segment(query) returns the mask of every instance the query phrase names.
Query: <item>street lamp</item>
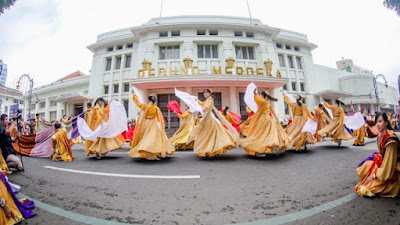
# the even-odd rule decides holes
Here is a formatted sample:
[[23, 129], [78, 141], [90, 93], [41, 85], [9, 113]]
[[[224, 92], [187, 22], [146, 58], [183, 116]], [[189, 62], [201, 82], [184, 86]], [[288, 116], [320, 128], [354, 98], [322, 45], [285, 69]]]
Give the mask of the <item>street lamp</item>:
[[378, 92], [377, 82], [377, 78], [382, 77], [384, 79], [385, 83], [385, 87], [387, 88], [388, 86], [387, 81], [384, 75], [380, 74], [377, 75], [377, 76], [373, 78], [373, 82], [375, 93], [376, 100], [377, 106], [377, 112], [380, 112], [380, 106]]
[[19, 90], [21, 86], [21, 83], [24, 78], [28, 79], [29, 84], [29, 88], [28, 93], [29, 91], [28, 100], [28, 115], [30, 115], [31, 108], [32, 94], [33, 87], [34, 83], [32, 78], [27, 74], [24, 74], [20, 76], [17, 83], [17, 89]]

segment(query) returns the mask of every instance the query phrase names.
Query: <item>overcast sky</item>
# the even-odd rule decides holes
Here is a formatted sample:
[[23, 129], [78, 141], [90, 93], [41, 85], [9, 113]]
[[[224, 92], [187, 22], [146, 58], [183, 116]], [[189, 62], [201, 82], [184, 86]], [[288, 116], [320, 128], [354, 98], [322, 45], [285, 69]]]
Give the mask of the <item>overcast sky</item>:
[[[78, 70], [88, 74], [91, 67], [92, 53], [86, 47], [95, 42], [98, 34], [121, 28], [141, 25], [151, 18], [159, 16], [161, 0], [148, 0], [144, 1], [126, 0], [101, 1], [97, 0], [17, 0], [16, 4], [9, 10], [0, 15], [0, 57], [8, 66], [8, 85], [14, 86], [17, 77], [27, 72], [34, 78], [35, 86], [50, 83], [68, 74]], [[249, 0], [252, 16], [259, 19], [265, 24], [274, 27], [292, 30], [306, 34], [310, 42], [317, 44], [318, 48], [313, 51], [314, 63], [336, 68], [335, 62], [343, 57], [353, 59], [355, 64], [374, 71], [375, 74], [382, 73], [394, 82], [400, 73], [400, 17], [383, 6], [383, 0], [340, 0], [332, 1], [310, 0], [282, 0], [278, 1], [264, 0]], [[193, 15], [223, 15], [249, 17], [245, 0], [164, 0], [162, 16]]]

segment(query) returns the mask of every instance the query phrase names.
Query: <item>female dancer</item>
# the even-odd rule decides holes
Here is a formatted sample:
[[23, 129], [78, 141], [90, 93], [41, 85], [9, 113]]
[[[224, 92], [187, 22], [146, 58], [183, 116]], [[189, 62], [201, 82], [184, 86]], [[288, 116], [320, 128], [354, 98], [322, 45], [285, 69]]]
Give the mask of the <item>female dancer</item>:
[[[134, 158], [138, 158], [150, 160], [157, 160], [160, 158], [165, 158], [167, 154], [172, 155], [175, 151], [174, 147], [169, 142], [165, 133], [165, 126], [164, 119], [162, 115], [161, 111], [155, 104], [157, 98], [153, 95], [148, 96], [149, 102], [148, 104], [144, 104], [139, 101], [137, 96], [134, 90], [132, 90], [133, 98], [134, 103], [140, 108], [139, 116], [137, 119], [135, 130], [131, 143], [131, 149], [129, 152], [129, 156]], [[159, 127], [158, 122], [160, 125]]]
[[399, 139], [395, 134], [391, 127], [390, 122], [386, 113], [379, 114], [376, 118], [377, 127], [379, 131], [377, 142], [379, 152], [374, 153], [362, 162], [357, 169], [359, 182], [355, 188], [355, 191], [361, 196], [367, 196], [371, 197], [377, 195], [383, 197], [395, 197], [398, 195], [400, 187], [400, 150], [399, 152], [400, 143]]
[[332, 122], [327, 126], [319, 131], [318, 130], [318, 134], [322, 137], [331, 137], [333, 142], [337, 142], [339, 146], [341, 145], [341, 141], [344, 140], [348, 140], [352, 138], [352, 137], [348, 131], [346, 131], [344, 124], [344, 118], [345, 114], [343, 109], [340, 105], [344, 105], [340, 100], [336, 99], [335, 101], [335, 105], [333, 106], [329, 105], [327, 102], [323, 102], [326, 107], [332, 110], [333, 118]]
[[186, 145], [187, 140], [188, 140], [192, 131], [194, 127], [194, 122], [193, 113], [189, 111], [189, 107], [186, 106], [185, 109], [186, 111], [182, 114], [180, 114], [176, 113], [179, 118], [183, 121], [180, 127], [179, 128], [169, 140], [170, 143], [174, 146], [176, 150], [181, 149], [185, 150], [188, 149], [193, 149], [193, 142], [188, 145]]
[[[271, 97], [267, 91], [262, 91], [260, 95], [256, 93], [258, 89], [254, 89], [254, 100], [257, 104], [258, 108], [257, 112], [253, 115], [251, 121], [247, 130], [247, 139], [242, 140], [241, 144], [244, 149], [249, 155], [256, 156], [275, 151], [277, 154], [283, 152], [291, 146], [292, 142], [291, 138], [285, 132], [281, 126], [278, 118], [273, 108], [270, 103], [270, 101], [277, 101], [277, 99]], [[271, 115], [272, 112], [273, 118]]]
[[220, 111], [228, 122], [232, 124], [231, 125], [237, 130], [238, 133], [240, 129], [239, 127], [240, 121], [238, 118], [235, 119], [232, 114], [229, 110], [229, 107], [227, 106], [225, 106], [223, 110], [222, 108]]
[[[198, 125], [194, 129], [187, 143], [188, 144], [194, 140], [194, 151], [198, 156], [203, 157], [213, 157], [217, 155], [222, 152], [226, 154], [226, 150], [236, 146], [239, 142], [239, 137], [236, 131], [232, 126], [219, 112], [215, 107], [213, 98], [211, 96], [212, 92], [211, 89], [204, 89], [203, 94], [206, 99], [204, 102], [198, 101], [198, 102], [203, 108], [204, 113], [203, 117]], [[213, 111], [220, 121], [220, 122], [214, 117]], [[224, 124], [228, 129], [223, 128]]]
[[314, 108], [315, 112], [315, 118], [317, 121], [317, 128], [316, 132], [314, 136], [316, 138], [317, 142], [320, 142], [322, 139], [320, 135], [318, 135], [318, 131], [324, 128], [329, 124], [328, 115], [325, 114], [324, 109], [322, 104], [319, 104], [319, 106]]
[[[125, 140], [121, 134], [117, 136], [112, 138], [99, 138], [88, 147], [88, 151], [86, 152], [87, 156], [92, 155], [90, 154], [95, 154], [98, 159], [102, 159], [100, 155], [104, 155], [113, 150], [121, 148]], [[92, 109], [91, 120], [89, 126], [93, 131], [103, 122], [107, 122], [109, 118], [109, 107], [104, 107], [106, 101], [102, 98], [98, 98], [95, 102], [95, 106], [93, 110]]]
[[297, 152], [303, 146], [305, 151], [307, 148], [306, 144], [314, 144], [316, 141], [315, 137], [311, 133], [307, 132], [300, 132], [310, 117], [313, 121], [314, 117], [310, 112], [306, 106], [306, 105], [302, 103], [302, 97], [298, 94], [296, 98], [296, 103], [291, 102], [285, 94], [284, 98], [285, 102], [289, 105], [293, 115], [293, 122], [288, 125], [285, 130], [288, 135], [292, 138], [294, 147]]
[[248, 112], [248, 117], [246, 121], [242, 122], [239, 126], [239, 130], [241, 135], [244, 137], [248, 136], [247, 135], [247, 131], [253, 115], [254, 115], [254, 113], [247, 105], [246, 110], [247, 114]]

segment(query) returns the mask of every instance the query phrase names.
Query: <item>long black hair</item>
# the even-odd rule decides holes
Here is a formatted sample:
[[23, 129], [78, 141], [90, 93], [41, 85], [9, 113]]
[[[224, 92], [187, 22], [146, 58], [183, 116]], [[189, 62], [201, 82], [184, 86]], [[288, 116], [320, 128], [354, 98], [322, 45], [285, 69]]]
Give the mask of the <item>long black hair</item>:
[[389, 130], [393, 130], [392, 126], [391, 125], [389, 119], [388, 121], [388, 117], [386, 113], [378, 113], [375, 118], [375, 123], [377, 123], [379, 117], [382, 117], [384, 121], [385, 121], [387, 125], [387, 129]]
[[212, 90], [208, 88], [205, 88], [203, 91], [203, 93], [208, 93], [212, 94]]
[[153, 105], [156, 101], [156, 97], [154, 95], [150, 95], [148, 98], [149, 101], [153, 102]]
[[97, 105], [99, 101], [101, 101], [105, 103], [105, 102], [104, 98], [101, 97], [96, 100], [94, 105], [96, 106]]
[[268, 98], [266, 99], [271, 100], [276, 102], [279, 100], [275, 98], [274, 98], [268, 94], [267, 95], [266, 91], [262, 91], [261, 94], [261, 96], [264, 98]]
[[223, 114], [225, 117], [229, 109], [228, 105], [227, 107], [226, 105], [223, 111]]

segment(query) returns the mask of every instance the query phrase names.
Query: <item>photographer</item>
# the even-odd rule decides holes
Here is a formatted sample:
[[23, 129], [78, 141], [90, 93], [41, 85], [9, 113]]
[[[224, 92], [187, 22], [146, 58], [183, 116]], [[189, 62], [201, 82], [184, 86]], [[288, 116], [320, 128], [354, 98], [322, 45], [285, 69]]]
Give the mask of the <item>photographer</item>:
[[0, 149], [1, 147], [3, 157], [6, 161], [8, 167], [11, 168], [15, 168], [19, 170], [23, 170], [23, 167], [21, 162], [19, 158], [16, 156], [15, 151], [11, 143], [16, 141], [11, 137], [11, 133], [16, 127], [17, 117], [12, 117], [12, 121], [10, 126], [8, 126], [8, 117], [5, 113], [0, 116], [1, 123], [0, 128]]

